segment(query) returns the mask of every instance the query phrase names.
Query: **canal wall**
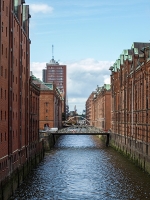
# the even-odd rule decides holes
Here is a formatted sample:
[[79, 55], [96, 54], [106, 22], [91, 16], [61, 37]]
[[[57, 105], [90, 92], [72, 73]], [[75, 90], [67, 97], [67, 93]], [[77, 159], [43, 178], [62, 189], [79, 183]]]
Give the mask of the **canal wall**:
[[41, 139], [43, 140], [44, 144], [44, 150], [45, 152], [49, 152], [54, 146], [56, 142], [59, 137], [59, 135], [56, 135], [45, 133], [41, 135]]
[[31, 171], [33, 169], [43, 160], [45, 152], [49, 152], [54, 146], [59, 136], [55, 136], [51, 134], [40, 134], [40, 141], [42, 142], [43, 146], [40, 152], [31, 157], [22, 165], [18, 166], [16, 170], [12, 172], [12, 174], [5, 178], [0, 184], [0, 200], [7, 200], [13, 195], [15, 191], [26, 178]]
[[36, 167], [38, 163], [40, 163], [44, 157], [44, 148], [42, 148], [40, 152], [35, 154], [33, 157], [28, 160], [22, 165], [18, 166], [18, 167], [14, 172], [13, 170], [12, 174], [5, 178], [0, 184], [0, 200], [6, 200], [10, 198], [14, 193], [15, 191], [25, 179], [29, 173], [30, 173], [32, 169]]
[[50, 151], [52, 147], [53, 147], [55, 143], [55, 139], [52, 134], [48, 135], [45, 135], [43, 139], [44, 143], [44, 149], [46, 152]]
[[133, 162], [142, 169], [150, 174], [150, 156], [149, 158], [150, 152], [150, 145], [141, 141], [135, 140], [134, 138], [130, 137], [128, 137], [121, 135], [113, 133], [110, 133], [110, 138], [109, 145], [116, 149], [116, 150], [120, 152], [124, 155], [126, 156]]

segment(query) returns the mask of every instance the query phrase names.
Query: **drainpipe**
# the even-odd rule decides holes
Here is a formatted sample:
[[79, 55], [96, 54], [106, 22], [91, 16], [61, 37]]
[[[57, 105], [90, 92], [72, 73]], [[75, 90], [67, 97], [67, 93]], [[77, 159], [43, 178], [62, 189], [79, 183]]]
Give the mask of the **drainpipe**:
[[131, 136], [133, 137], [133, 79], [132, 82], [132, 132]]

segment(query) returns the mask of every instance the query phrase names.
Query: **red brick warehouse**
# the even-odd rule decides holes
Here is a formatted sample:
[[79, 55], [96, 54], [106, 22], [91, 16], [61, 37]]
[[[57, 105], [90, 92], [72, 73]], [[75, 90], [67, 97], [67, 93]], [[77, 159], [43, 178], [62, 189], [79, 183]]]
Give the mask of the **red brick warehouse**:
[[150, 63], [150, 43], [146, 43], [134, 42], [132, 45], [131, 49], [124, 50], [120, 57], [114, 64], [110, 69], [112, 71], [111, 76], [112, 103], [112, 131], [116, 134], [116, 138], [118, 138], [118, 141], [121, 141], [121, 144], [125, 146], [127, 152], [132, 152], [134, 148], [138, 158], [140, 156], [138, 155], [142, 154], [146, 157], [150, 155], [150, 146], [149, 148], [150, 137], [149, 133], [150, 129], [150, 113], [149, 109], [150, 93], [150, 69], [149, 71]]
[[[4, 179], [8, 174], [10, 175], [18, 166], [22, 166], [30, 156], [31, 149], [32, 147], [32, 154], [34, 150], [38, 148], [37, 142], [38, 144], [38, 116], [31, 117], [30, 107], [29, 101], [31, 100], [31, 104], [35, 103], [32, 100], [34, 98], [39, 98], [39, 93], [38, 89], [30, 82], [30, 50], [29, 27], [29, 20], [30, 16], [29, 11], [29, 5], [24, 5], [25, 1], [17, 0], [6, 0], [4, 1], [0, 1], [0, 22], [1, 26], [0, 37], [0, 181]], [[28, 122], [30, 118], [37, 124], [31, 127], [31, 123]], [[28, 137], [30, 132], [32, 136], [33, 134], [32, 140]], [[32, 93], [30, 98], [29, 91], [31, 89]], [[34, 130], [30, 130], [30, 129], [34, 127]]]
[[39, 105], [39, 129], [44, 129], [45, 125], [50, 128], [54, 127], [61, 128], [62, 126], [62, 102], [64, 101], [61, 95], [60, 90], [54, 85], [56, 84], [49, 83], [45, 83], [40, 80], [33, 75], [32, 76], [32, 80], [35, 85], [38, 86], [39, 90], [40, 90]]

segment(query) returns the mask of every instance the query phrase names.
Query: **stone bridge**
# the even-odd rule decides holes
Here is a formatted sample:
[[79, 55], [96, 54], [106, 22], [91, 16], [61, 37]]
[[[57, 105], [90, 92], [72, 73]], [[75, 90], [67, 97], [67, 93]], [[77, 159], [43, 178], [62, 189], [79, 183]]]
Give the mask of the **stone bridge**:
[[40, 140], [44, 140], [44, 142], [45, 150], [48, 151], [54, 146], [56, 141], [57, 141], [58, 137], [62, 135], [101, 135], [106, 136], [106, 146], [108, 146], [109, 145], [110, 131], [104, 131], [98, 128], [92, 126], [86, 125], [74, 125], [58, 130], [56, 129], [58, 128], [54, 128], [47, 130], [41, 130], [39, 134], [40, 134]]
[[58, 135], [105, 135], [106, 137], [106, 146], [110, 145], [109, 144], [110, 131], [104, 131], [98, 128], [92, 126], [84, 125], [72, 125], [74, 126], [67, 127], [59, 130], [55, 132], [51, 132], [52, 136], [53, 134], [54, 144], [55, 142], [55, 136]]

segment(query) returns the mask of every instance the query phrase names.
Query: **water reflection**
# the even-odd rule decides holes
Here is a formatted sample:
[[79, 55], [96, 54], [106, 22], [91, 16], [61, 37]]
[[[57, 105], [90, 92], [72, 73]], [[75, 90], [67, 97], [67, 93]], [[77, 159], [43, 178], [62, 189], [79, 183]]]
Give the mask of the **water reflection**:
[[150, 199], [150, 194], [149, 190], [150, 184], [150, 177], [119, 154], [109, 147], [108, 149], [96, 136], [78, 136], [74, 135], [72, 136], [61, 136], [57, 142], [56, 146], [50, 153], [46, 155], [43, 161], [30, 175], [28, 179], [24, 182], [11, 199], [30, 199], [37, 200], [35, 199], [70, 200], [83, 200], [87, 199], [99, 200], [104, 199], [113, 200], [124, 200], [133, 199], [137, 200]]

